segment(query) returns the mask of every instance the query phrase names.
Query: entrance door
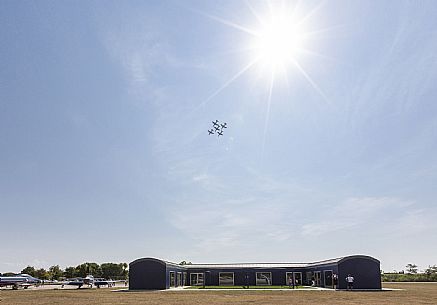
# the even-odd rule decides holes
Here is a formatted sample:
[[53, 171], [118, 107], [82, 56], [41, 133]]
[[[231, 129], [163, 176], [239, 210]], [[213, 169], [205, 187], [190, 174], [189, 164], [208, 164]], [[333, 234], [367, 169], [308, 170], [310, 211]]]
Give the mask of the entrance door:
[[314, 274], [315, 282], [315, 286], [320, 287], [321, 285], [321, 271], [315, 271]]
[[171, 270], [169, 274], [170, 276], [170, 286], [172, 287], [176, 287], [175, 274], [176, 273], [172, 271]]
[[177, 280], [176, 285], [178, 286], [182, 286], [182, 274], [183, 273], [179, 272], [177, 274]]
[[291, 286], [292, 284], [293, 274], [292, 272], [286, 272], [285, 285]]
[[302, 281], [302, 273], [300, 272], [294, 272], [293, 275], [296, 287], [297, 286], [302, 286], [303, 282]]
[[333, 288], [333, 274], [332, 270], [325, 270], [324, 273], [324, 287], [327, 288]]

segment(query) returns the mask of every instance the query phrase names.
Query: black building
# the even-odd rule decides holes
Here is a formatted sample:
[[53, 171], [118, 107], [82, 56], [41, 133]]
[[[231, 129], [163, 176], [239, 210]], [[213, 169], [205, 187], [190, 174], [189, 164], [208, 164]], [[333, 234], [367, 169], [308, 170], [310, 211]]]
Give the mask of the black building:
[[262, 263], [222, 264], [198, 264], [182, 265], [153, 258], [141, 258], [130, 263], [129, 276], [129, 290], [166, 289], [183, 286], [222, 286], [288, 285], [291, 278], [299, 285], [313, 285], [319, 287], [334, 288], [333, 276], [337, 274], [338, 280], [337, 289], [346, 289], [347, 284], [345, 279], [350, 273], [354, 278], [354, 289], [381, 289], [380, 261], [369, 256], [355, 255], [311, 263]]

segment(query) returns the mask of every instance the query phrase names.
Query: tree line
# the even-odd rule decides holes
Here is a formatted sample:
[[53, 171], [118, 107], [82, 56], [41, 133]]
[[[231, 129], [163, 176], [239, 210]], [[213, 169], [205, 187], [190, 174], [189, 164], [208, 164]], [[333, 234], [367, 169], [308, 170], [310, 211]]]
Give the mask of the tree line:
[[421, 272], [420, 273], [416, 265], [411, 263], [406, 265], [406, 269], [398, 272], [396, 271], [389, 273], [382, 273], [382, 281], [387, 282], [437, 282], [437, 265], [430, 266]]
[[[59, 265], [50, 266], [48, 270], [43, 268], [37, 269], [32, 266], [28, 266], [21, 271], [21, 273], [28, 274], [42, 280], [61, 280], [67, 278], [85, 277], [88, 275], [92, 275], [95, 277], [100, 277], [108, 279], [121, 280], [126, 280], [128, 277], [128, 267], [127, 263], [103, 263], [100, 265], [96, 263], [84, 263], [74, 267], [66, 267], [65, 269], [61, 269]], [[2, 274], [5, 275], [15, 275], [11, 273]]]

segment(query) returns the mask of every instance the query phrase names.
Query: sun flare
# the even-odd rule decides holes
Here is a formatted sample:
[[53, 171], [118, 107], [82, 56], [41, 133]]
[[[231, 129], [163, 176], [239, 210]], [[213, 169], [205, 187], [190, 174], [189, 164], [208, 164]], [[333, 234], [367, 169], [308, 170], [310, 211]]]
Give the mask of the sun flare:
[[236, 51], [244, 56], [245, 64], [233, 74], [216, 90], [203, 101], [196, 109], [198, 109], [213, 99], [239, 78], [250, 71], [255, 73], [257, 78], [266, 84], [265, 88], [267, 89], [266, 110], [262, 149], [263, 152], [266, 139], [274, 88], [279, 83], [285, 84], [288, 91], [292, 88], [289, 75], [299, 76], [306, 80], [311, 86], [329, 104], [329, 100], [304, 65], [308, 60], [307, 55], [324, 56], [317, 51], [313, 51], [318, 36], [332, 28], [320, 28], [314, 23], [315, 17], [320, 8], [323, 7], [323, 1], [308, 11], [300, 1], [293, 2], [284, 0], [273, 1], [265, 0], [259, 9], [254, 8], [250, 1], [245, 1], [246, 7], [252, 14], [253, 20], [250, 26], [216, 16], [201, 12], [205, 16], [235, 30], [246, 33], [249, 40], [242, 40], [243, 45], [232, 51]]
[[254, 56], [258, 60], [258, 64], [264, 69], [268, 69], [274, 72], [279, 68], [285, 69], [296, 60], [299, 52], [304, 46], [305, 33], [299, 26], [283, 16], [272, 16], [272, 21], [268, 23], [264, 23], [255, 33], [251, 47], [252, 48]]

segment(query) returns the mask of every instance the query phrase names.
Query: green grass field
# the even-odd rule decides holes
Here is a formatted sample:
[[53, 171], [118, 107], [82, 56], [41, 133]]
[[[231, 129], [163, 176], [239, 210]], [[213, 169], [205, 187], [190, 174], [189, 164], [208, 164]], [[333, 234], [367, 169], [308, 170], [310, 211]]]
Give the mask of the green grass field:
[[[187, 289], [207, 289], [205, 290], [212, 289], [244, 289], [247, 287], [241, 286], [205, 286], [207, 287], [199, 286], [191, 286], [186, 288]], [[265, 285], [267, 286], [250, 286], [247, 288], [252, 289], [294, 289], [287, 286], [269, 286]], [[311, 289], [311, 287], [303, 286], [296, 286], [295, 289]]]
[[321, 291], [309, 289], [301, 289], [285, 291], [281, 290], [276, 291], [268, 290], [202, 290], [188, 290], [129, 292], [115, 292], [108, 288], [98, 289], [73, 289], [65, 290], [61, 289], [55, 290], [51, 289], [5, 290], [0, 290], [0, 305], [55, 305], [59, 304], [66, 305], [108, 305], [112, 304], [123, 305], [196, 305], [204, 304], [213, 305], [223, 304], [230, 305], [256, 304], [267, 305], [287, 305], [291, 304], [306, 305], [360, 305], [364, 304], [379, 305], [399, 305], [410, 304], [419, 305], [426, 304], [433, 305], [437, 304], [437, 283], [383, 283], [384, 287], [402, 289], [398, 290], [373, 292]]

